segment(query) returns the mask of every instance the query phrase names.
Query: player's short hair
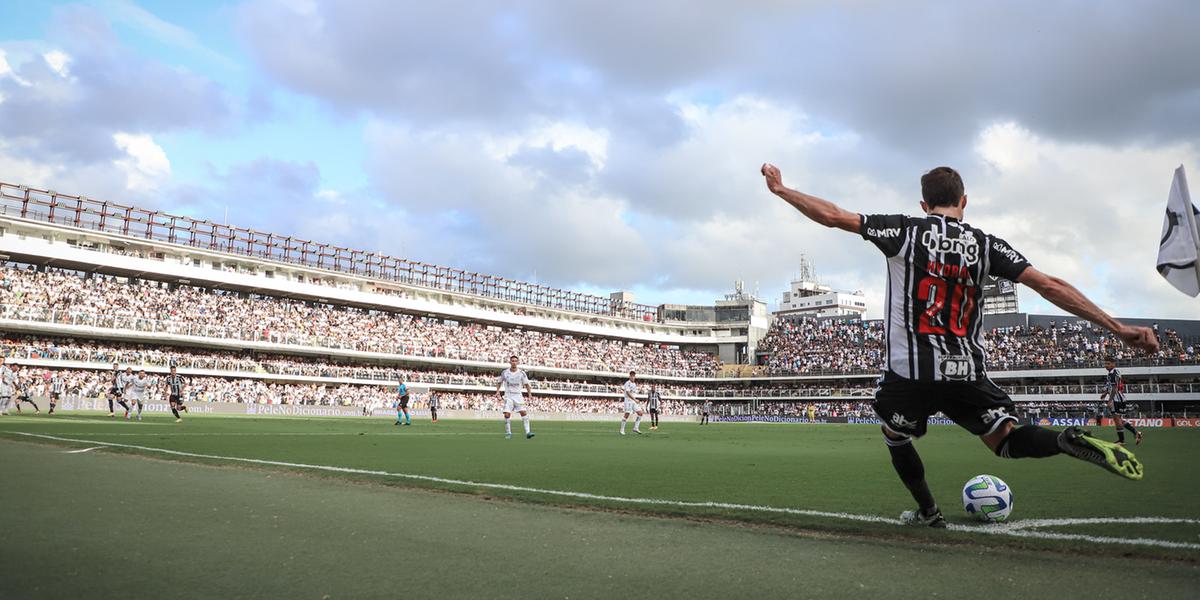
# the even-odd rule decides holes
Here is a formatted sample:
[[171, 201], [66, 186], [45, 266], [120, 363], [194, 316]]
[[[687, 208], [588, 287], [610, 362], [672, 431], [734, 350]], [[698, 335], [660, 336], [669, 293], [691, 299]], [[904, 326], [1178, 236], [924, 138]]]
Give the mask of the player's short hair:
[[922, 198], [929, 207], [948, 206], [956, 206], [964, 194], [965, 188], [960, 174], [951, 167], [942, 166], [933, 169], [926, 173], [921, 178]]
[[1114, 363], [1114, 365], [1116, 361], [1113, 357], [1109, 356], [1106, 356], [1103, 361], [1105, 363]]
[[629, 374], [632, 378], [632, 376], [636, 376], [636, 372], [634, 371], [630, 371]]
[[518, 356], [514, 354], [509, 357], [509, 360], [519, 359], [519, 357]]

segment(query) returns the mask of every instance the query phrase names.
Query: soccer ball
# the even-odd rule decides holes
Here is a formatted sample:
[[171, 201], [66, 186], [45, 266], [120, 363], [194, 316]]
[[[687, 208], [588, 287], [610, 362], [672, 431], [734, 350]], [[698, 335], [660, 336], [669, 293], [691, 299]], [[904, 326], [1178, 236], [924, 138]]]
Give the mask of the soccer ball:
[[1013, 496], [1011, 488], [1004, 482], [995, 476], [983, 474], [972, 478], [964, 486], [962, 492], [962, 500], [966, 512], [979, 520], [987, 522], [1002, 522], [1007, 520], [1011, 514], [1013, 507]]

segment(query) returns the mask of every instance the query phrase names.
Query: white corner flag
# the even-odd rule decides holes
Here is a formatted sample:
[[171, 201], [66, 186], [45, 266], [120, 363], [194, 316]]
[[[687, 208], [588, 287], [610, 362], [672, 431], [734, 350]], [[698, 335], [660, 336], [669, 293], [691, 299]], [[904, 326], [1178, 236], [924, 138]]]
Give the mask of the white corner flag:
[[1170, 191], [1163, 225], [1157, 264], [1157, 270], [1170, 284], [1182, 292], [1194, 297], [1200, 294], [1200, 229], [1200, 213], [1192, 203], [1189, 194], [1184, 168], [1182, 165], [1175, 170], [1173, 182]]

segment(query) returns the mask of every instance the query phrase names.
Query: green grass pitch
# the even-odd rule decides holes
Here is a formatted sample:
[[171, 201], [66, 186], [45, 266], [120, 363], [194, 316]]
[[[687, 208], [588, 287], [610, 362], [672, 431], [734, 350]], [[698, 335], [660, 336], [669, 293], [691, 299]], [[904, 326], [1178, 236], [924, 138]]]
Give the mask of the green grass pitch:
[[[1200, 586], [1200, 513], [1194, 457], [1200, 452], [1200, 430], [1149, 430], [1137, 453], [1147, 467], [1144, 481], [1130, 482], [1066, 457], [1013, 461], [994, 457], [977, 439], [954, 427], [935, 427], [918, 444], [934, 492], [956, 531], [908, 529], [889, 522], [912, 501], [895, 477], [877, 427], [856, 425], [664, 424], [660, 431], [618, 436], [618, 422], [534, 422], [535, 439], [505, 439], [496, 421], [417, 421], [405, 428], [383, 419], [192, 417], [179, 424], [159, 415], [140, 423], [86, 415], [0, 417], [1, 557], [22, 567], [0, 579], [0, 597], [165, 595], [214, 596], [372, 597], [376, 596], [597, 597], [621, 586], [626, 596], [786, 596], [799, 588], [819, 597], [899, 597], [966, 592], [976, 588], [953, 572], [988, 572], [988, 583], [1032, 595], [1069, 579], [1145, 597], [1185, 597]], [[1014, 524], [1022, 536], [992, 534], [969, 519], [958, 502], [961, 484], [980, 472], [1000, 476], [1015, 490]]]

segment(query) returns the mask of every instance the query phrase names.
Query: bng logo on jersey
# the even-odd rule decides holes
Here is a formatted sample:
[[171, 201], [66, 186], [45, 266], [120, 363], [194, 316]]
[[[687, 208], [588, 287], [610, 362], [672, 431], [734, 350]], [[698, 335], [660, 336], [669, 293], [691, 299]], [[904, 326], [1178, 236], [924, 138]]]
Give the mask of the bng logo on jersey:
[[967, 264], [974, 264], [978, 262], [980, 253], [978, 242], [973, 235], [964, 235], [960, 237], [945, 237], [939, 232], [932, 230], [925, 230], [922, 235], [922, 243], [930, 252], [959, 254]]

